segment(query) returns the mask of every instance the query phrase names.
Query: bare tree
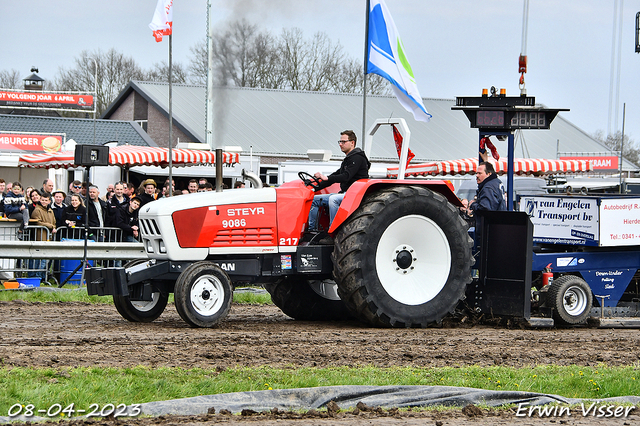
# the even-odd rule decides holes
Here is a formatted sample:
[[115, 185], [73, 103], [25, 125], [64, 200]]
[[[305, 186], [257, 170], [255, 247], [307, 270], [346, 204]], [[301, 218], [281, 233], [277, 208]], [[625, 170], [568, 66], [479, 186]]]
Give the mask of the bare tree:
[[208, 59], [206, 39], [205, 39], [198, 42], [190, 48], [192, 56], [190, 60], [188, 68], [190, 82], [197, 84], [206, 84], [207, 80], [207, 65]]
[[[353, 93], [362, 93], [364, 76], [361, 63], [346, 56], [340, 43], [333, 43], [325, 33], [317, 33], [309, 40], [305, 39], [302, 30], [297, 28], [284, 29], [278, 38], [267, 32], [259, 31], [257, 26], [243, 19], [231, 23], [221, 31], [214, 35], [213, 45], [214, 67], [216, 85], [232, 84], [240, 87], [258, 87], [262, 88]], [[202, 40], [190, 48], [192, 55], [189, 67], [190, 79], [193, 83], [205, 84], [207, 80], [207, 50], [206, 41]], [[389, 87], [387, 81], [376, 75], [369, 75], [368, 94], [389, 94]]]
[[0, 71], [0, 88], [11, 89], [17, 89], [21, 88], [22, 77], [20, 79], [20, 72], [15, 69], [10, 70], [4, 70]]
[[75, 67], [68, 69], [60, 68], [54, 82], [55, 89], [62, 91], [79, 91], [94, 92], [94, 80], [96, 76], [96, 63], [97, 65], [97, 80], [96, 97], [97, 115], [101, 114], [131, 80], [139, 80], [144, 79], [145, 74], [132, 57], [128, 57], [112, 48], [105, 53], [99, 49], [92, 52], [84, 50], [75, 60]]
[[[278, 59], [273, 47], [275, 43], [271, 34], [259, 32], [256, 26], [243, 19], [232, 23], [213, 36], [214, 82], [222, 85], [230, 83], [239, 87], [274, 87], [272, 75], [277, 75]], [[190, 77], [193, 82], [205, 84], [207, 79], [208, 58], [206, 41], [204, 40], [195, 45], [190, 49], [193, 55], [189, 65]], [[221, 81], [222, 78], [229, 81]]]
[[[362, 94], [364, 86], [364, 75], [363, 71], [364, 65], [355, 59], [351, 59], [341, 64], [339, 73], [336, 74], [332, 82], [334, 91], [341, 93], [351, 93]], [[376, 74], [369, 74], [367, 77], [368, 82], [367, 87], [367, 94], [374, 95], [388, 95], [391, 93], [389, 88], [390, 83], [387, 80]]]
[[624, 137], [624, 144], [622, 144], [622, 134], [620, 130], [613, 134], [609, 134], [605, 139], [603, 131], [599, 130], [592, 135], [593, 138], [597, 140], [611, 150], [619, 152], [622, 148], [624, 158], [636, 165], [640, 165], [640, 150], [635, 142], [626, 135]]
[[[162, 62], [154, 64], [152, 69], [146, 72], [145, 75], [144, 80], [148, 81], [163, 82], [169, 82], [169, 67], [167, 61], [162, 61]], [[179, 84], [186, 83], [188, 79], [188, 72], [182, 64], [177, 62], [172, 62], [172, 83]]]

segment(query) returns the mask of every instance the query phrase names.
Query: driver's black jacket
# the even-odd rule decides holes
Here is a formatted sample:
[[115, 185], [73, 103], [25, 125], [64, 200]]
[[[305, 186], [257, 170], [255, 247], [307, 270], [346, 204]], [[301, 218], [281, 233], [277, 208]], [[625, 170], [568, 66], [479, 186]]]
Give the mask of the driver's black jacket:
[[368, 171], [371, 164], [363, 151], [359, 148], [354, 148], [343, 160], [339, 169], [335, 172], [329, 175], [328, 180], [320, 182], [318, 190], [328, 187], [335, 183], [340, 183], [340, 193], [344, 193], [354, 182], [360, 179], [368, 178]]

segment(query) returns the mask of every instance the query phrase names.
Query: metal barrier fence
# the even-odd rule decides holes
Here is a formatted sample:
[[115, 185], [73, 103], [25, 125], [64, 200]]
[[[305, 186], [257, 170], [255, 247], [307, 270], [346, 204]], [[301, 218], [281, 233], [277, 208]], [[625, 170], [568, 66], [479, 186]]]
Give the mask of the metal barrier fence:
[[[46, 282], [51, 278], [50, 265], [46, 259], [29, 259], [25, 258], [19, 259], [13, 259], [9, 258], [0, 260], [0, 278], [4, 279], [21, 278], [40, 278], [41, 281]], [[7, 241], [22, 241], [26, 242], [35, 241], [48, 241], [50, 238], [50, 230], [44, 226], [32, 225], [27, 226], [22, 230], [19, 229], [19, 222], [16, 222], [15, 227], [9, 226], [0, 227], [0, 240]]]
[[[27, 226], [19, 233], [19, 222], [10, 220], [0, 220], [0, 279], [39, 278], [43, 282], [57, 284], [68, 278], [71, 284], [80, 284], [81, 271], [73, 273], [84, 256], [84, 243], [85, 229], [80, 227], [74, 228], [61, 227], [52, 235], [45, 226]], [[123, 234], [120, 228], [88, 228], [87, 256], [91, 265], [104, 267], [119, 266], [124, 262], [134, 259], [146, 258], [141, 242], [122, 242]]]

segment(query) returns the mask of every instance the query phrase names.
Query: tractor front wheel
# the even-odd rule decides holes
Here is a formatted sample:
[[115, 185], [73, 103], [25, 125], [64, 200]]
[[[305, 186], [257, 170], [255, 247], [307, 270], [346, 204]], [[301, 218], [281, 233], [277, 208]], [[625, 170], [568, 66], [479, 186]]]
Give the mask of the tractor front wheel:
[[231, 281], [226, 272], [212, 262], [203, 261], [191, 264], [179, 276], [175, 285], [174, 294], [176, 309], [182, 319], [193, 327], [212, 327], [227, 316], [230, 309], [233, 296], [233, 289]]

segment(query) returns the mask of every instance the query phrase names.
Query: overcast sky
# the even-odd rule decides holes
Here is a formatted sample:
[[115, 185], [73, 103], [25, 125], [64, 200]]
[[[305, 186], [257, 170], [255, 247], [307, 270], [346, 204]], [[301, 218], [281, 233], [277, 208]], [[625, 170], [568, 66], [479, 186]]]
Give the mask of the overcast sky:
[[[509, 96], [518, 95], [518, 57], [521, 51], [523, 0], [385, 0], [404, 43], [422, 97], [453, 99], [457, 96], [478, 96], [484, 87], [506, 88]], [[32, 65], [37, 66], [41, 77], [52, 80], [60, 67], [70, 68], [83, 49], [115, 49], [134, 58], [143, 69], [168, 58], [168, 42], [156, 43], [148, 26], [156, 6], [157, 0], [30, 0], [26, 3], [12, 0], [0, 0], [0, 40], [0, 70], [18, 69], [25, 78]], [[614, 0], [530, 0], [527, 52], [529, 64], [525, 79], [528, 95], [550, 108], [570, 108], [563, 116], [589, 134], [599, 130], [607, 132], [609, 125]], [[231, 19], [242, 17], [277, 35], [283, 28], [300, 27], [307, 38], [322, 30], [334, 41], [339, 41], [352, 57], [362, 59], [364, 46], [365, 0], [212, 0], [216, 25], [220, 26]], [[626, 0], [624, 4], [618, 121], [611, 124], [613, 129], [622, 130], [622, 104], [626, 103], [625, 133], [640, 145], [640, 54], [635, 53], [635, 16], [640, 10], [640, 0]], [[191, 46], [206, 36], [206, 0], [174, 0], [173, 60], [187, 65]], [[414, 122], [409, 126], [430, 125]]]

